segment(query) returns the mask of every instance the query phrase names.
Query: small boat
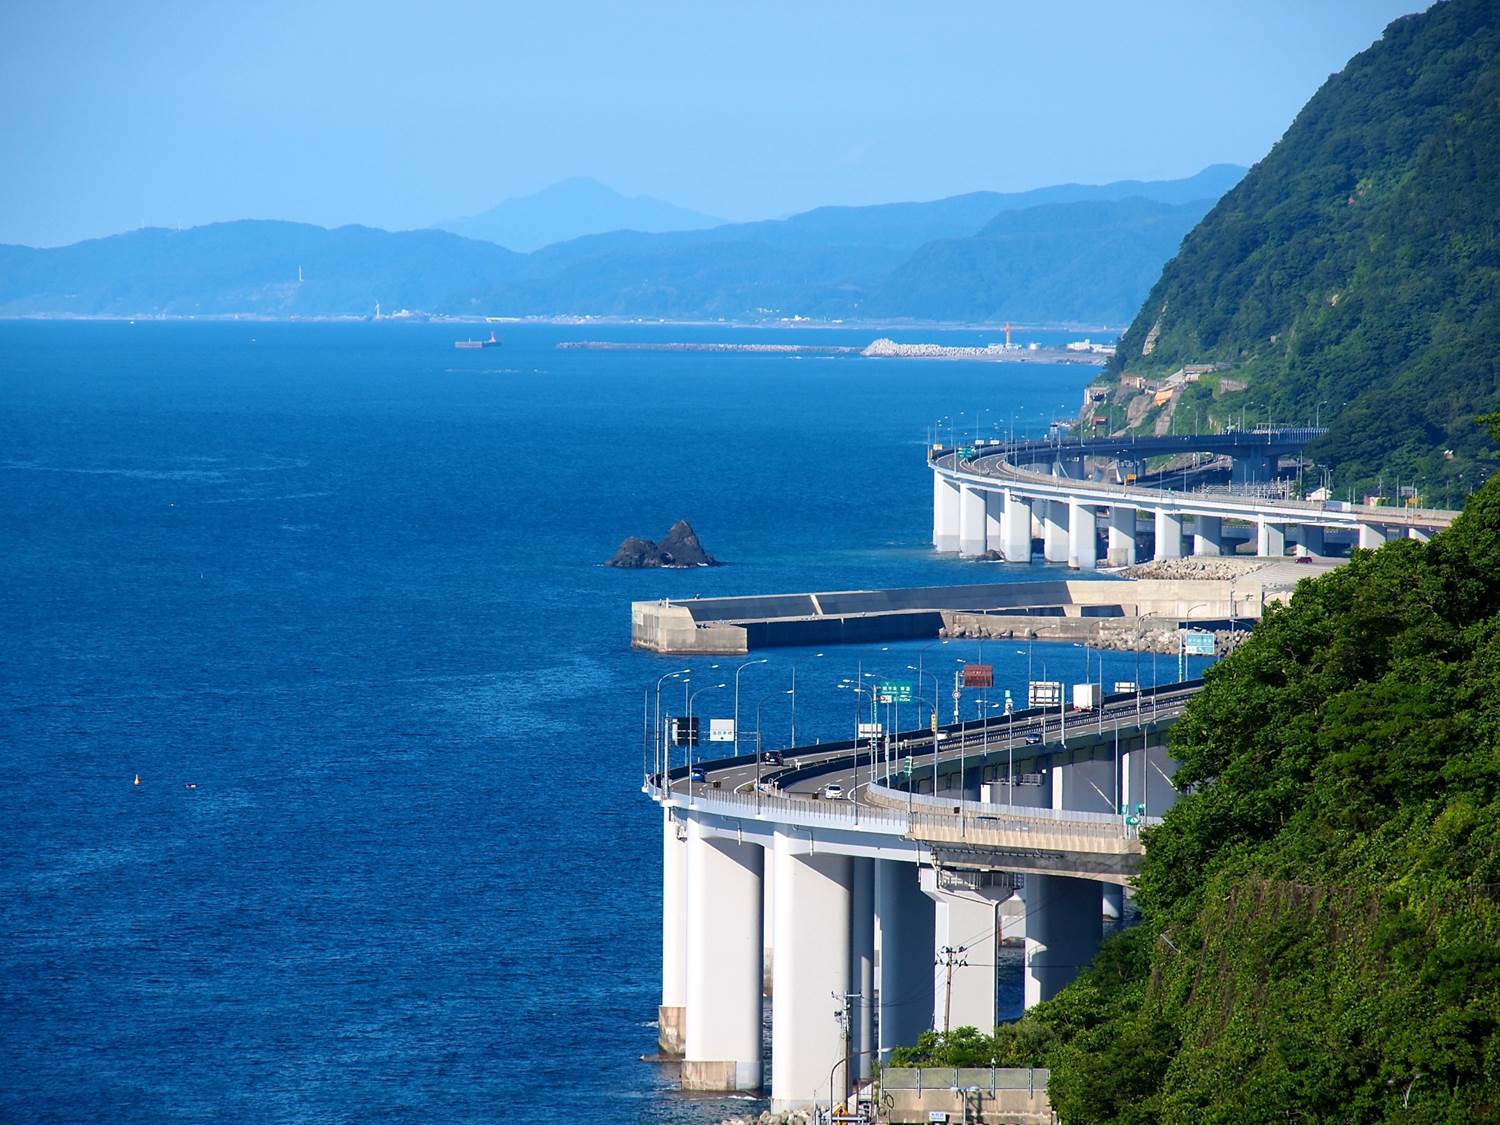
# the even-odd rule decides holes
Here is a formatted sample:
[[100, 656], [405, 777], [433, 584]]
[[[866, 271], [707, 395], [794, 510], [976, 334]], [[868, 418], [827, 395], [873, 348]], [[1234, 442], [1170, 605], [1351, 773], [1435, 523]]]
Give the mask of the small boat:
[[488, 340], [467, 339], [454, 342], [454, 348], [464, 350], [474, 350], [501, 346], [493, 330]]

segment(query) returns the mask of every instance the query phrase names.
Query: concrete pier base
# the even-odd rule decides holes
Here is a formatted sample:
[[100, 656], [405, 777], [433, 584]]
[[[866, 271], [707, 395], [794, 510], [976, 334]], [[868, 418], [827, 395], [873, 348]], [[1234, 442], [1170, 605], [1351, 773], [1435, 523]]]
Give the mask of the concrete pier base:
[[1285, 530], [1283, 525], [1262, 519], [1257, 522], [1257, 555], [1263, 557], [1282, 557], [1285, 553]]
[[1103, 884], [1101, 896], [1101, 913], [1103, 918], [1111, 920], [1117, 920], [1122, 916], [1123, 910], [1124, 894], [1123, 887], [1115, 884]]
[[1360, 524], [1358, 535], [1358, 547], [1366, 549], [1375, 549], [1383, 545], [1386, 540], [1386, 530], [1383, 526], [1370, 524]]
[[687, 846], [685, 830], [668, 810], [664, 810], [663, 837], [662, 981], [661, 1004], [658, 1011], [658, 1046], [663, 1056], [680, 1057], [685, 1049], [686, 1009]]
[[1027, 875], [1024, 894], [1027, 909], [1025, 1007], [1050, 999], [1075, 978], [1092, 959], [1100, 944], [1102, 933], [1100, 884], [1090, 880], [1055, 876]]
[[697, 820], [688, 821], [688, 893], [691, 906], [688, 925], [687, 990], [688, 1027], [680, 1080], [683, 1089], [751, 1091], [761, 1089], [763, 945], [761, 920], [763, 849], [759, 846], [705, 836]]
[[1032, 554], [1032, 504], [1014, 493], [1006, 493], [1002, 551], [1007, 562], [1018, 563], [1030, 563]]
[[1044, 550], [1044, 558], [1049, 562], [1064, 563], [1068, 561], [1070, 549], [1069, 514], [1068, 504], [1056, 501], [1041, 501], [1040, 505], [1042, 509]]
[[1133, 566], [1137, 561], [1137, 539], [1136, 535], [1137, 513], [1135, 509], [1117, 506], [1110, 509], [1109, 516], [1107, 555], [1107, 564], [1112, 567]]
[[917, 865], [898, 861], [875, 860], [875, 908], [880, 947], [878, 1044], [881, 1062], [887, 1062], [894, 1047], [915, 1046], [918, 1035], [931, 1027], [934, 999], [935, 903], [921, 891]]
[[1183, 550], [1182, 517], [1178, 514], [1157, 510], [1154, 517], [1155, 529], [1155, 538], [1154, 559], [1174, 559], [1182, 557]]
[[1069, 504], [1069, 526], [1070, 530], [1069, 565], [1076, 569], [1095, 569], [1097, 562], [1097, 516], [1095, 507], [1074, 501]]
[[[850, 976], [850, 929], [852, 898], [852, 866], [849, 856], [814, 853], [806, 839], [778, 829], [774, 847], [776, 891], [774, 990], [772, 1033], [773, 1048], [772, 1107], [776, 1111], [829, 1103], [829, 1074], [844, 1056], [845, 1043], [838, 1019], [833, 1018], [834, 996], [846, 992]], [[841, 1066], [835, 1072], [834, 1084], [843, 1083]]]
[[935, 972], [932, 1026], [939, 1031], [972, 1025], [985, 1034], [992, 1033], [997, 1018], [997, 903], [969, 894], [948, 892], [937, 888], [935, 869], [924, 867], [921, 872], [922, 889], [935, 903], [934, 950]]
[[933, 547], [940, 552], [955, 552], [959, 550], [959, 513], [958, 509], [959, 487], [941, 474], [934, 472], [933, 537]]
[[986, 550], [1003, 551], [1004, 537], [1005, 494], [1001, 492], [983, 492], [985, 510], [985, 528]]
[[986, 508], [985, 493], [964, 484], [959, 491], [959, 554], [965, 556], [982, 555], [986, 549]]
[[1201, 557], [1210, 557], [1223, 555], [1222, 517], [1200, 515], [1195, 518], [1193, 545], [1193, 555]]

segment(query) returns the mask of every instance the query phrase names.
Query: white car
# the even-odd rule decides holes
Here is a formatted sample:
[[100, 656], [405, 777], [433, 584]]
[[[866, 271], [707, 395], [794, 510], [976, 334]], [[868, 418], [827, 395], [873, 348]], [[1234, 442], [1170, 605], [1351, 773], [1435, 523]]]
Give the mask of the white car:
[[843, 787], [838, 784], [828, 784], [823, 789], [822, 794], [825, 799], [842, 799], [844, 795]]

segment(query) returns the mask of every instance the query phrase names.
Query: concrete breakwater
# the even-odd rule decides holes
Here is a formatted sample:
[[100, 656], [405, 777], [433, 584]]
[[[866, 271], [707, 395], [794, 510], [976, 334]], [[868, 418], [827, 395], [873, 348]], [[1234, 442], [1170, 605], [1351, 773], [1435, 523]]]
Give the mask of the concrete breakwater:
[[560, 350], [676, 352], [726, 353], [860, 355], [861, 349], [851, 346], [757, 343], [705, 342], [627, 342], [605, 341], [563, 341], [555, 345]]
[[632, 646], [658, 652], [689, 655], [738, 655], [760, 646], [813, 645], [976, 635], [1086, 641], [1128, 648], [1147, 648], [1147, 635], [1170, 633], [1174, 652], [1179, 624], [1213, 628], [1258, 620], [1267, 601], [1286, 599], [1287, 588], [1265, 586], [1252, 574], [1229, 579], [1062, 580], [676, 600], [632, 602]]

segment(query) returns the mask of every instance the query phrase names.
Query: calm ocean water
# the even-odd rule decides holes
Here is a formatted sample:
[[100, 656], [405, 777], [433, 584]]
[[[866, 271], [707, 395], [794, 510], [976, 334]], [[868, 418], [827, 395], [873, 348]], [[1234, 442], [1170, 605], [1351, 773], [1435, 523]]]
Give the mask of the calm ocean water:
[[[642, 597], [995, 580], [1025, 571], [932, 558], [924, 426], [946, 414], [991, 433], [1073, 412], [1092, 368], [761, 356], [556, 351], [558, 339], [762, 339], [868, 343], [870, 331], [508, 326], [502, 351], [454, 352], [452, 326], [159, 323], [0, 324], [0, 886], [0, 1118], [55, 1121], [711, 1121], [748, 1103], [678, 1095], [671, 1072], [638, 1060], [654, 1050], [659, 968], [659, 817], [639, 792], [642, 687], [677, 664], [628, 649], [628, 601]], [[742, 676], [742, 718], [763, 703], [768, 746], [785, 741], [790, 667], [798, 664], [798, 733], [844, 738], [852, 701], [834, 685], [856, 666], [901, 675], [919, 645], [777, 652]], [[627, 533], [656, 537], [687, 516], [723, 569], [625, 573], [598, 565]], [[1026, 656], [1012, 646], [987, 646], [1002, 682], [1020, 689]], [[1053, 674], [1082, 674], [1082, 649], [1037, 645]], [[958, 645], [928, 649], [926, 662], [951, 675]], [[708, 693], [696, 710], [727, 717], [731, 693]], [[1135, 657], [1110, 656], [1105, 675], [1134, 678]]]

